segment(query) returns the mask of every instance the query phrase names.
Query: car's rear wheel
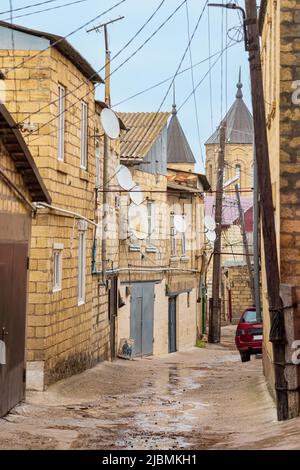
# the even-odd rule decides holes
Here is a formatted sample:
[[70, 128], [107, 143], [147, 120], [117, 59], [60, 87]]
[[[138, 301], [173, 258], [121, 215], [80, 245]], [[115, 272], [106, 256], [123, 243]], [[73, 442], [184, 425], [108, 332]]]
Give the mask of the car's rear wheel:
[[248, 352], [240, 352], [241, 360], [242, 362], [246, 362], [250, 361], [250, 353]]

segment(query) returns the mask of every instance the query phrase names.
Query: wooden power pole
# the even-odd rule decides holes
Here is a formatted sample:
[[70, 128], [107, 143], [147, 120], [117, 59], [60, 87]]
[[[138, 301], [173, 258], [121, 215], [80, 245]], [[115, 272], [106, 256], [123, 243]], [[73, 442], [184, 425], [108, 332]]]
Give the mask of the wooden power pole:
[[285, 377], [285, 346], [286, 340], [284, 318], [284, 311], [280, 295], [280, 277], [277, 253], [275, 225], [270, 172], [265, 108], [263, 86], [258, 25], [256, 0], [245, 0], [246, 12], [247, 41], [248, 45], [251, 81], [252, 100], [256, 155], [262, 212], [262, 222], [265, 262], [270, 318], [271, 322], [270, 339], [273, 345], [273, 359], [275, 375], [275, 383], [278, 420], [288, 419], [288, 396], [287, 383]]
[[236, 197], [238, 206], [240, 223], [242, 233], [244, 250], [245, 254], [248, 272], [251, 292], [252, 300], [252, 304], [255, 305], [255, 297], [254, 284], [253, 273], [250, 258], [248, 243], [245, 227], [244, 217], [244, 213], [242, 209], [239, 191], [239, 186], [235, 184]]
[[[103, 182], [102, 205], [102, 246], [101, 250], [102, 272], [102, 281], [107, 287], [107, 278], [106, 274], [107, 270], [107, 224], [108, 210], [107, 206], [108, 184], [108, 170], [109, 148], [109, 140], [106, 134], [104, 132], [104, 143], [103, 166]], [[109, 46], [109, 41], [107, 27], [110, 24], [114, 23], [123, 19], [125, 17], [120, 17], [87, 30], [87, 32], [98, 31], [104, 28], [105, 50], [105, 103], [109, 108], [111, 104], [110, 83], [110, 70], [111, 54]]]
[[220, 287], [221, 265], [221, 243], [222, 221], [222, 210], [223, 188], [223, 181], [225, 158], [226, 121], [223, 121], [220, 125], [219, 132], [220, 144], [218, 158], [218, 166], [216, 190], [215, 207], [216, 239], [214, 243], [213, 262], [212, 296], [212, 299], [210, 303], [209, 320], [209, 324], [208, 343], [219, 343], [221, 336], [221, 310]]

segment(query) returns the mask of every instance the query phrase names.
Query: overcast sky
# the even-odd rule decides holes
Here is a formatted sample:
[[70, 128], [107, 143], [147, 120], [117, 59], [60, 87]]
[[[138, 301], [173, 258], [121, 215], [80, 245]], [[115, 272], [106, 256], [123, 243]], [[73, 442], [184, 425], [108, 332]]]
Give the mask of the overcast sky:
[[[187, 18], [185, 3], [167, 24], [130, 60], [111, 77], [111, 89], [112, 105], [169, 77], [174, 75], [188, 43]], [[211, 116], [209, 74], [196, 91], [196, 97], [199, 120], [200, 135], [203, 155], [205, 141], [220, 122], [221, 112], [225, 113], [226, 103], [229, 108], [235, 98], [239, 67], [241, 66], [244, 98], [250, 109], [250, 92], [248, 62], [242, 41], [233, 45], [223, 57], [223, 65], [220, 59], [211, 71], [212, 93], [213, 125], [211, 125]], [[121, 0], [86, 0], [81, 3], [54, 10], [14, 19], [15, 23], [65, 36], [72, 31], [114, 5]], [[112, 56], [126, 44], [163, 0], [126, 0], [121, 5], [91, 24], [95, 25], [125, 15], [125, 19], [109, 27]], [[241, 23], [236, 11], [214, 8], [210, 8], [211, 54], [218, 52], [226, 45], [226, 22], [231, 37], [237, 33], [234, 27], [239, 27]], [[91, 64], [97, 70], [104, 65], [104, 39], [102, 34], [92, 33], [87, 34], [85, 28], [67, 39]], [[112, 71], [144, 42], [174, 10], [181, 4], [183, 0], [165, 0], [155, 17], [134, 41], [111, 65]], [[166, 92], [170, 81], [114, 108], [116, 110], [131, 112], [140, 111], [157, 111]], [[192, 96], [179, 112], [178, 116], [199, 164], [199, 169], [203, 170], [196, 122], [194, 101]], [[206, 8], [192, 43], [192, 59], [194, 64], [209, 56], [208, 25], [208, 9]], [[192, 90], [191, 72], [187, 71], [176, 78], [176, 102], [178, 109]], [[190, 19], [190, 30], [192, 34], [206, 0], [187, 0]], [[14, 16], [22, 15], [46, 8], [50, 8], [71, 2], [75, 0], [50, 0], [49, 3], [29, 9], [14, 12]], [[194, 68], [194, 82], [196, 86], [210, 68], [208, 61]], [[41, 2], [46, 0], [12, 0], [14, 9]], [[162, 111], [170, 111], [172, 106], [172, 92], [170, 92], [163, 106]], [[180, 70], [190, 66], [190, 54], [188, 52]], [[1, 12], [9, 9], [9, 0], [1, 0]], [[105, 96], [102, 84], [97, 91], [97, 97], [101, 99]], [[7, 14], [0, 14], [0, 19], [7, 19]], [[221, 83], [223, 83], [223, 92], [221, 95]]]

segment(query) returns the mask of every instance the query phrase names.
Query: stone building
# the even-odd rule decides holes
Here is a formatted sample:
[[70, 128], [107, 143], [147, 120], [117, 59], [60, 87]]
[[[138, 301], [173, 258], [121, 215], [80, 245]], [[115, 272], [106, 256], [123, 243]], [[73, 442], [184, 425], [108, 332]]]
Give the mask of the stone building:
[[[96, 109], [102, 105], [95, 104], [95, 86], [102, 83], [101, 78], [78, 52], [63, 38], [51, 34], [0, 22], [0, 68], [5, 74], [6, 105], [22, 130], [26, 141], [52, 199], [52, 204], [40, 204], [33, 222], [29, 280], [29, 303], [27, 337], [27, 387], [41, 390], [53, 381], [83, 370], [101, 360], [110, 359], [113, 342], [111, 335], [111, 325], [108, 313], [109, 290], [101, 281], [101, 266], [98, 261], [101, 245], [95, 246], [95, 239], [102, 236], [96, 230], [97, 210], [95, 189], [99, 182], [103, 157], [102, 138], [103, 134]], [[112, 171], [117, 165], [117, 149], [114, 143], [110, 150]], [[114, 253], [107, 253], [107, 258], [117, 260], [117, 241], [109, 247]]]
[[[299, 119], [300, 115], [299, 100], [299, 71], [300, 7], [299, 3], [291, 0], [281, 1], [272, 1], [262, 0], [259, 21], [261, 37], [263, 75], [268, 131], [271, 176], [274, 212], [276, 229], [282, 299], [285, 306], [295, 306], [284, 310], [285, 323], [287, 336], [285, 374], [287, 381], [290, 417], [297, 416], [299, 412], [299, 367], [293, 358], [296, 353], [295, 340], [300, 340], [300, 313], [297, 303], [299, 304], [300, 282], [299, 256], [300, 252], [300, 222], [299, 169]], [[262, 290], [264, 319], [264, 371], [270, 385], [270, 389], [274, 392], [275, 388], [272, 349], [269, 339], [270, 324], [265, 276], [263, 274], [263, 286]], [[263, 254], [261, 259], [264, 266]]]
[[[120, 242], [120, 276], [121, 286], [120, 293], [125, 305], [118, 312], [118, 338], [133, 338], [135, 345], [135, 355], [162, 354], [193, 346], [196, 341], [198, 315], [200, 308], [197, 303], [198, 283], [201, 267], [203, 220], [203, 192], [207, 189], [208, 185], [205, 177], [184, 170], [182, 165], [192, 163], [185, 160], [185, 152], [181, 157], [180, 170], [175, 170], [172, 160], [174, 138], [179, 142], [179, 150], [188, 145], [176, 115], [174, 114], [168, 127], [169, 113], [120, 113], [120, 117], [129, 130], [121, 142], [121, 162], [129, 168], [135, 181], [143, 191], [143, 201], [138, 207], [144, 206], [146, 220], [140, 222], [146, 235], [140, 239], [136, 236], [136, 227], [131, 227], [131, 219], [128, 220], [128, 208], [133, 204], [130, 200], [130, 194], [121, 196], [121, 225], [125, 226], [125, 234]], [[186, 220], [187, 228], [185, 234], [177, 233], [173, 223], [175, 215], [184, 220], [184, 204], [187, 212], [192, 200], [192, 220], [190, 225]], [[199, 247], [195, 247], [192, 235], [197, 230]], [[188, 146], [188, 155], [192, 155]]]
[[25, 353], [28, 289], [28, 258], [30, 254], [32, 219], [33, 221], [36, 213], [34, 203], [42, 202], [50, 204], [51, 199], [39, 173], [38, 169], [14, 120], [4, 105], [0, 103], [0, 131], [1, 135], [0, 154], [1, 163], [0, 176], [0, 333], [0, 418], [4, 415], [14, 406], [25, 397]]
[[[251, 114], [243, 100], [241, 77], [241, 72], [237, 86], [236, 99], [225, 116], [226, 128], [224, 180], [224, 193], [222, 211], [222, 251], [221, 260], [222, 272], [221, 281], [222, 321], [237, 322], [242, 311], [252, 305], [252, 300], [249, 279], [244, 279], [246, 260], [244, 254], [244, 249], [237, 202], [234, 192], [234, 185], [238, 184], [240, 191], [241, 206], [244, 213], [249, 250], [252, 254], [253, 233], [253, 202], [252, 189], [253, 183], [252, 179], [253, 169], [253, 122]], [[219, 144], [219, 127], [206, 142], [206, 175], [214, 192], [216, 188]], [[214, 217], [215, 195], [207, 195], [205, 199], [205, 214]], [[206, 285], [208, 298], [211, 298], [212, 278], [212, 260], [207, 269]], [[212, 252], [212, 246], [208, 245], [207, 251]], [[240, 301], [235, 301], [241, 291]], [[229, 182], [235, 178], [239, 178], [233, 183]], [[240, 271], [241, 277], [237, 276]], [[235, 279], [231, 283], [230, 279]]]

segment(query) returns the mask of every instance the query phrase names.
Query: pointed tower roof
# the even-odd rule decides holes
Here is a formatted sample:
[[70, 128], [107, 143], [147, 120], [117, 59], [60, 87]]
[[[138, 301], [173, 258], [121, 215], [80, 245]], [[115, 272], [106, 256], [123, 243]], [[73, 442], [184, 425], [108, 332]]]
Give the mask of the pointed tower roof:
[[175, 92], [174, 97], [172, 109], [172, 116], [168, 127], [167, 136], [167, 163], [188, 163], [195, 164], [196, 162], [195, 158], [186, 137], [177, 117], [177, 111], [175, 101]]
[[[239, 74], [239, 79], [237, 86], [236, 99], [224, 118], [227, 124], [226, 135], [226, 142], [233, 144], [253, 144], [253, 119], [251, 114], [243, 100], [241, 76], [241, 68]], [[219, 130], [218, 128], [204, 144], [219, 144]]]

